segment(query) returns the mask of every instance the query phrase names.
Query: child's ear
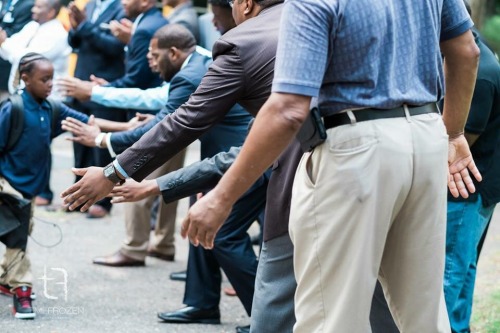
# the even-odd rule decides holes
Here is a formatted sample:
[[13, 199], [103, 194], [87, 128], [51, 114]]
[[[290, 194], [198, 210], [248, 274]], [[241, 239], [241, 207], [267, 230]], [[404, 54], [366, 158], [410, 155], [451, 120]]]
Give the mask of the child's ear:
[[24, 81], [25, 85], [28, 86], [29, 84], [29, 78], [27, 74], [25, 73], [24, 72], [21, 76], [21, 80]]

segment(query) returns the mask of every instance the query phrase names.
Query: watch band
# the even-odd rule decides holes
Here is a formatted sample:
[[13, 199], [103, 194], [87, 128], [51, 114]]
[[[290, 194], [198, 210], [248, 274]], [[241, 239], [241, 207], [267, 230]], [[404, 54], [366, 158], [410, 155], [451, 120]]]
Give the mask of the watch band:
[[115, 166], [114, 167], [113, 163], [111, 163], [104, 167], [103, 172], [104, 176], [114, 184], [118, 184], [122, 185], [125, 181], [125, 179], [120, 178], [117, 173]]
[[106, 135], [106, 133], [102, 132], [95, 137], [95, 146], [99, 148], [102, 148], [103, 146], [102, 144]]

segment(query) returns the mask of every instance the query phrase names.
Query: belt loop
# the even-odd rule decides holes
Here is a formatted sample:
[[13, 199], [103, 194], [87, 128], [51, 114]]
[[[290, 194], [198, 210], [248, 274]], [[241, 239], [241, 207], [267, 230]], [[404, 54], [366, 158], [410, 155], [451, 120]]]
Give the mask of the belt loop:
[[405, 116], [408, 122], [410, 123], [411, 121], [411, 117], [408, 106], [407, 104], [403, 104], [403, 108], [405, 113]]
[[350, 120], [351, 124], [351, 125], [355, 125], [357, 121], [355, 116], [353, 112], [351, 111], [353, 110], [347, 110], [346, 112]]

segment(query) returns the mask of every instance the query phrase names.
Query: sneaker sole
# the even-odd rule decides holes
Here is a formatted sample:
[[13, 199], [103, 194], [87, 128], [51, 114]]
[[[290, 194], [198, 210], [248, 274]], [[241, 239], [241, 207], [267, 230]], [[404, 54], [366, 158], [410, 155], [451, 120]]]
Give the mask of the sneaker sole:
[[15, 318], [20, 319], [34, 319], [36, 316], [36, 314], [34, 313], [15, 313]]

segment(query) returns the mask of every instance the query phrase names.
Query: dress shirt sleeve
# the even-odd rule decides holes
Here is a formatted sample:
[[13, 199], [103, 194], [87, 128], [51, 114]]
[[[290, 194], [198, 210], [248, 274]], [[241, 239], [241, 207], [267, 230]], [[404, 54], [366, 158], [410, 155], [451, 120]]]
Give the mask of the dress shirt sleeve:
[[[5, 46], [9, 55], [9, 61], [16, 66], [21, 57], [28, 53], [33, 52], [41, 54], [49, 59], [55, 59], [61, 56], [62, 54], [69, 55], [71, 51], [67, 42], [67, 33], [59, 22], [48, 22], [49, 27], [41, 27], [38, 29], [44, 29], [44, 33], [38, 32], [31, 42], [30, 46], [26, 47], [19, 47], [19, 45], [27, 45], [31, 38], [33, 26], [28, 30], [23, 29], [19, 34], [22, 36], [12, 36], [9, 44]], [[4, 49], [4, 44], [8, 42], [6, 41], [0, 49]], [[14, 37], [20, 37], [19, 40], [12, 38]], [[29, 34], [28, 38], [25, 37]]]
[[[140, 181], [207, 131], [224, 117], [229, 110], [237, 103], [246, 98], [246, 79], [248, 75], [244, 71], [241, 59], [235, 46], [223, 40], [219, 40], [218, 53], [195, 92], [190, 96], [189, 100], [169, 116], [165, 118], [148, 132], [142, 136], [140, 140], [117, 157], [120, 164], [130, 176], [136, 180]], [[174, 92], [171, 88], [170, 98]]]
[[332, 29], [332, 24], [336, 21], [336, 16], [331, 4], [327, 4], [327, 1], [306, 0], [299, 1], [291, 0], [285, 4], [281, 18], [281, 24], [272, 91], [317, 97], [319, 93], [328, 60], [328, 43]]
[[27, 45], [29, 41], [29, 37], [32, 33], [32, 31], [37, 29], [38, 24], [35, 22], [31, 22], [25, 26], [22, 30], [8, 38], [4, 41], [0, 47], [0, 57], [12, 63], [16, 61], [18, 54], [25, 49], [18, 46], [22, 45]]
[[167, 83], [159, 87], [147, 89], [131, 88], [118, 88], [106, 86], [94, 86], [92, 90], [91, 101], [108, 107], [121, 108], [127, 108], [139, 110], [159, 110], [167, 104], [169, 97], [169, 90], [170, 84]]

